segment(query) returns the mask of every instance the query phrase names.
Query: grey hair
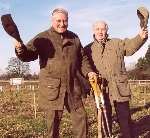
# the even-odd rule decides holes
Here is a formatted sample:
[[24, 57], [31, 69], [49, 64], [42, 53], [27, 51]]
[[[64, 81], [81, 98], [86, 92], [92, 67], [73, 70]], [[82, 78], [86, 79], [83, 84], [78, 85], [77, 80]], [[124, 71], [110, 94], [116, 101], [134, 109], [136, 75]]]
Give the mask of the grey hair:
[[93, 24], [93, 28], [95, 28], [95, 26], [97, 26], [99, 24], [104, 24], [108, 32], [109, 27], [108, 29], [108, 24], [104, 21], [97, 21]]
[[66, 10], [62, 8], [57, 8], [53, 10], [52, 15], [52, 16], [56, 13], [62, 13], [66, 15], [68, 18], [68, 14], [67, 10]]

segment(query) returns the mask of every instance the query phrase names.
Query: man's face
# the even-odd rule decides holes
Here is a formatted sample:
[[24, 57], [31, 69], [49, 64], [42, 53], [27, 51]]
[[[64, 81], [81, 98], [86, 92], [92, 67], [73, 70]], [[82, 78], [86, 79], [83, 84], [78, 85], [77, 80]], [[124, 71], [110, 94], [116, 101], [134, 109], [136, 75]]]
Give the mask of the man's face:
[[52, 25], [56, 32], [60, 33], [64, 33], [67, 29], [68, 25], [68, 17], [63, 13], [57, 12], [59, 13], [55, 13], [52, 17]]
[[102, 23], [97, 23], [99, 24], [95, 24], [93, 28], [93, 30], [95, 37], [96, 40], [99, 41], [105, 40], [107, 37], [107, 32], [108, 28], [107, 28], [106, 24]]

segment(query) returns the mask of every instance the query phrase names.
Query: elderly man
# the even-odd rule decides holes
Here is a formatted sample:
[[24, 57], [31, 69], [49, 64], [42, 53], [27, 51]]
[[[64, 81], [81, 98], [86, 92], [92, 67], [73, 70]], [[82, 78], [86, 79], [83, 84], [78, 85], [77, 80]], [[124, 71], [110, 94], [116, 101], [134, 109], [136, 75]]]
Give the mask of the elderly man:
[[86, 125], [86, 114], [83, 105], [81, 97], [81, 90], [78, 76], [81, 75], [87, 76], [91, 78], [95, 76], [91, 69], [86, 56], [84, 55], [82, 46], [79, 39], [77, 35], [67, 29], [68, 25], [68, 13], [65, 9], [57, 8], [52, 13], [52, 20], [51, 22], [52, 26], [47, 30], [36, 35], [33, 39], [28, 42], [26, 46], [21, 42], [15, 41], [15, 46], [16, 54], [21, 60], [26, 62], [35, 60], [39, 57], [40, 71], [39, 75], [40, 79], [39, 106], [46, 112], [47, 125], [48, 129], [48, 137], [51, 138], [51, 137], [55, 138], [59, 137], [59, 127], [65, 105], [67, 110], [71, 114], [71, 118], [73, 122], [73, 131], [76, 138], [86, 138], [86, 134], [87, 130]]
[[[121, 40], [122, 39], [112, 38], [112, 39], [108, 37], [108, 26], [106, 22], [102, 21], [97, 21], [93, 26], [93, 33], [94, 41], [86, 46], [84, 49], [89, 58], [95, 72], [99, 72], [103, 78], [107, 79], [107, 85], [108, 89], [105, 89], [108, 91], [105, 91], [107, 99], [106, 103], [107, 109], [108, 107], [107, 112], [109, 120], [109, 124], [111, 121], [111, 108], [109, 108], [109, 104], [108, 97], [112, 103], [110, 104], [114, 104], [121, 131], [122, 137], [125, 138], [133, 138], [130, 131], [131, 131], [130, 127], [131, 119], [130, 111], [129, 107], [130, 91], [127, 85], [127, 75], [125, 67], [124, 58], [124, 56], [129, 56], [133, 54], [144, 44], [148, 37], [148, 33], [147, 28], [142, 28], [139, 33], [138, 35], [131, 39], [127, 39]], [[110, 126], [111, 128], [111, 123]]]

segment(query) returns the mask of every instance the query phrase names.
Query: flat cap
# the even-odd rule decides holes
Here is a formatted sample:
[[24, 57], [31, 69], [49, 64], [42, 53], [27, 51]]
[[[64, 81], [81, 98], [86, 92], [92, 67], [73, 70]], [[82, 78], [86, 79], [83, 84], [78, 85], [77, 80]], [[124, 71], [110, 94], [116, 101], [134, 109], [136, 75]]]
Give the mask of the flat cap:
[[137, 10], [137, 14], [139, 19], [140, 19], [140, 24], [141, 28], [145, 27], [146, 29], [147, 27], [149, 16], [149, 12], [147, 8], [143, 7], [139, 7]]

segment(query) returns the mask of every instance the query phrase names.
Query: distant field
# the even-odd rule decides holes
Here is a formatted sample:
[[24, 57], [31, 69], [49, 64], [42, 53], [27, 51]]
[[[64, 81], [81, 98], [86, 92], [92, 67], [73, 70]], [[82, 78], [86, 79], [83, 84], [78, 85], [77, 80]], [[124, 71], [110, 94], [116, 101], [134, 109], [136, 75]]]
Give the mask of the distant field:
[[[43, 117], [43, 113], [38, 107], [37, 102], [36, 104], [37, 99], [37, 95], [38, 91], [32, 92], [34, 91], [15, 91], [9, 92], [11, 91], [7, 91], [5, 92], [0, 92], [0, 137], [5, 138], [40, 138], [44, 137], [46, 129], [46, 128]], [[142, 86], [138, 87], [132, 87], [132, 93], [131, 110], [133, 122], [133, 127], [136, 134], [137, 135], [141, 137], [139, 138], [149, 138], [150, 136], [150, 87], [145, 87]], [[93, 100], [92, 97], [88, 97], [86, 101], [85, 102], [85, 107], [88, 115], [88, 119], [89, 131], [90, 138], [96, 138], [97, 136], [97, 120], [96, 120], [94, 107], [95, 105]], [[66, 138], [73, 138], [71, 121], [70, 118], [69, 114], [65, 111], [62, 118], [60, 136]], [[120, 134], [119, 133], [119, 129], [118, 124], [116, 121], [113, 125], [113, 133], [116, 135]], [[37, 112], [35, 112], [35, 107], [37, 107]], [[35, 95], [35, 100], [34, 98]]]

